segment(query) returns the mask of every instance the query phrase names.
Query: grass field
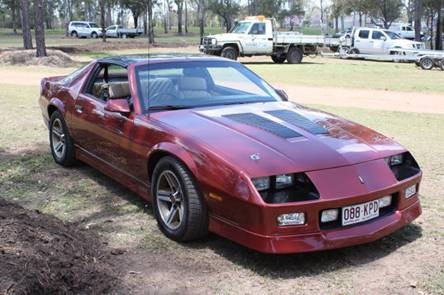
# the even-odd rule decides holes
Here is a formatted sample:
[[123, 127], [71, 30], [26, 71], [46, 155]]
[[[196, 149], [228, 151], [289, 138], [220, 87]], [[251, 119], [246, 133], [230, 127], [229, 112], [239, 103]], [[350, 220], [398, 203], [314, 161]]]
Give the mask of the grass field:
[[[335, 107], [320, 105], [314, 106], [366, 125], [394, 138], [412, 151], [423, 169], [424, 177], [421, 193], [423, 215], [411, 225], [375, 243], [346, 249], [302, 255], [270, 256], [253, 252], [219, 237], [212, 236], [201, 242], [180, 245], [165, 238], [157, 228], [150, 206], [123, 187], [88, 166], [81, 165], [68, 170], [55, 165], [49, 153], [47, 135], [37, 104], [38, 86], [32, 82], [36, 86], [0, 84], [0, 196], [29, 208], [52, 214], [68, 222], [73, 222], [82, 228], [96, 231], [109, 246], [123, 249], [128, 253], [116, 258], [123, 278], [139, 293], [150, 290], [169, 293], [187, 290], [191, 293], [216, 293], [229, 294], [246, 292], [261, 294], [273, 292], [299, 293], [368, 294], [444, 294], [444, 204], [442, 197], [444, 178], [444, 132], [442, 128], [444, 115], [368, 110], [364, 104], [361, 108]], [[411, 65], [340, 61], [329, 61], [325, 64], [315, 63], [291, 66], [276, 66], [272, 64], [254, 63], [247, 65], [271, 81], [303, 84], [317, 86], [365, 87], [380, 89], [396, 89], [406, 91], [432, 91], [430, 81], [440, 81], [441, 72], [426, 73], [410, 69]], [[26, 76], [26, 71], [38, 71], [35, 67], [6, 67], [5, 74]], [[366, 82], [346, 83], [356, 76], [366, 78]], [[56, 74], [58, 68], [43, 69], [41, 74]], [[418, 79], [427, 86], [421, 88]], [[407, 82], [403, 82], [402, 75], [406, 75]]]

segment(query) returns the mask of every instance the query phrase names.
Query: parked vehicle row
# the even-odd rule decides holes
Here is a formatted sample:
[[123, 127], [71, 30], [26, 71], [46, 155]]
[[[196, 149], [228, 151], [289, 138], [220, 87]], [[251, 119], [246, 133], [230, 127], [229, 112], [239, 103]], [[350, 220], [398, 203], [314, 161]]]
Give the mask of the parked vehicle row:
[[[93, 22], [81, 21], [73, 21], [69, 23], [68, 28], [69, 35], [72, 37], [96, 38], [103, 36], [102, 30], [97, 24]], [[113, 25], [106, 28], [105, 31], [106, 37], [111, 38], [133, 38], [142, 35], [143, 31], [140, 29], [131, 29], [125, 28], [120, 25]]]

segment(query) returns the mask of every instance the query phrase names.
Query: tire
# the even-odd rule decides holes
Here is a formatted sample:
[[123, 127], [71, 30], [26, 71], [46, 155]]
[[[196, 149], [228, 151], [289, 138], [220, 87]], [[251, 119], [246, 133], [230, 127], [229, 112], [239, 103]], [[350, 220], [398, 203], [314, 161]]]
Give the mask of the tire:
[[351, 48], [349, 52], [349, 54], [360, 54], [360, 53], [359, 49], [355, 48]]
[[124, 33], [123, 35], [122, 33], [120, 37], [123, 39], [127, 39], [127, 34]]
[[[194, 240], [204, 237], [208, 231], [208, 217], [205, 203], [192, 175], [186, 167], [178, 160], [170, 156], [166, 156], [159, 161], [154, 170], [151, 184], [152, 190], [153, 205], [154, 213], [160, 229], [167, 237], [173, 240], [182, 242]], [[174, 192], [178, 192], [176, 197], [174, 197]]]
[[271, 55], [271, 59], [272, 59], [274, 63], [280, 64], [284, 63], [287, 57], [285, 56], [287, 55], [281, 55], [277, 56], [275, 55]]
[[442, 59], [439, 63], [440, 68], [443, 72], [444, 70], [444, 59]]
[[60, 165], [67, 167], [72, 166], [76, 163], [75, 150], [71, 136], [70, 136], [64, 119], [62, 115], [59, 111], [55, 111], [51, 116], [49, 124], [49, 136], [50, 146], [51, 152], [55, 162]]
[[431, 70], [434, 66], [434, 62], [432, 58], [428, 57], [424, 57], [420, 59], [420, 67], [424, 70]]
[[224, 47], [221, 53], [221, 57], [227, 58], [233, 60], [237, 60], [238, 56], [238, 52], [237, 49], [231, 46]]
[[96, 32], [92, 32], [91, 34], [91, 38], [95, 38], [94, 39], [98, 38], [98, 34]]
[[78, 33], [76, 31], [72, 31], [70, 35], [71, 35], [71, 37], [79, 38], [78, 37]]
[[287, 61], [291, 64], [297, 64], [301, 63], [303, 56], [302, 50], [299, 48], [295, 47], [291, 47], [288, 52], [287, 55]]

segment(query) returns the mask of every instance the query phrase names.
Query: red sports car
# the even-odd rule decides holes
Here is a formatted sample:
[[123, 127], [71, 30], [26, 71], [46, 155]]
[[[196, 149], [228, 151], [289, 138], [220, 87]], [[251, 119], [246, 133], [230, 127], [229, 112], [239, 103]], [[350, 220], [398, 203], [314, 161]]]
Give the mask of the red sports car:
[[40, 107], [49, 130], [50, 146], [55, 162], [67, 167], [79, 160], [98, 169], [152, 202], [159, 227], [166, 236], [177, 241], [187, 241], [202, 237], [209, 231], [261, 252], [276, 253], [304, 252], [342, 247], [374, 241], [393, 232], [409, 223], [421, 214], [418, 191], [422, 173], [416, 161], [408, 151], [391, 139], [360, 125], [335, 116], [288, 102], [284, 91], [276, 90], [240, 63], [216, 57], [167, 55], [150, 55], [103, 58], [95, 61], [68, 76], [44, 78], [41, 83]]

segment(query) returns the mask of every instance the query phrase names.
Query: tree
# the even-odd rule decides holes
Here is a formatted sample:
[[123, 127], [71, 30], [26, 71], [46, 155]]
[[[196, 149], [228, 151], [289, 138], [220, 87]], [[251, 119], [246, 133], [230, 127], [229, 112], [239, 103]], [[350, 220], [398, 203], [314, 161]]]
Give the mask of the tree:
[[331, 6], [331, 16], [333, 17], [335, 24], [335, 32], [338, 32], [339, 30], [339, 16], [340, 18], [343, 14], [345, 9], [344, 3], [345, 5], [345, 1], [343, 0], [333, 0]]
[[414, 17], [415, 21], [414, 25], [415, 33], [415, 41], [420, 41], [421, 39], [421, 21], [423, 12], [422, 11], [423, 9], [422, 4], [422, 0], [415, 0], [415, 4]]
[[122, 0], [122, 4], [125, 8], [129, 9], [132, 13], [134, 22], [134, 27], [137, 28], [138, 26], [138, 21], [139, 17], [147, 8], [147, 6], [146, 1], [136, 0]]
[[43, 57], [47, 56], [45, 41], [44, 13], [45, 9], [44, 8], [43, 1], [41, 0], [34, 0], [34, 23], [35, 29], [36, 51], [36, 56], [39, 57]]
[[100, 16], [100, 26], [102, 30], [102, 41], [105, 42], [106, 42], [106, 14], [106, 5], [105, 0], [99, 0]]
[[[442, 18], [443, 0], [423, 0], [423, 6], [428, 16], [428, 24], [431, 36], [435, 36], [435, 40], [432, 39], [430, 44], [432, 46], [430, 47], [440, 51], [443, 47], [442, 40], [442, 25], [443, 23]], [[436, 27], [434, 28], [435, 23]]]
[[369, 5], [369, 15], [370, 13], [372, 23], [376, 25], [380, 25], [382, 24], [384, 28], [388, 29], [394, 21], [400, 17], [401, 13], [401, 9], [403, 6], [402, 0], [373, 0], [371, 1], [367, 1]]
[[155, 0], [148, 0], [147, 11], [148, 9], [148, 38], [149, 44], [154, 44], [155, 40], [154, 39], [154, 33], [153, 14], [153, 7], [155, 3]]
[[233, 21], [233, 17], [234, 17], [239, 13], [240, 9], [240, 7], [238, 3], [233, 0], [209, 0], [209, 4], [208, 9], [212, 11], [215, 14], [219, 16], [223, 19], [225, 27], [226, 27], [226, 31], [229, 32], [232, 26]]
[[177, 10], [178, 28], [178, 34], [181, 35], [183, 34], [182, 27], [182, 18], [183, 10], [184, 0], [174, 0], [176, 5], [177, 5]]
[[20, 0], [21, 18], [22, 32], [24, 48], [27, 49], [31, 49], [33, 48], [32, 43], [32, 38], [30, 26], [29, 15], [29, 4], [28, 0]]
[[359, 26], [363, 26], [362, 17], [369, 12], [370, 6], [370, 2], [372, 1], [360, 0], [345, 0], [344, 6], [345, 12], [346, 13], [348, 14], [353, 12], [358, 14], [359, 18]]
[[198, 14], [198, 20], [199, 26], [200, 38], [203, 38], [204, 34], [205, 20], [205, 11], [206, 1], [204, 0], [198, 0], [197, 6]]
[[250, 5], [254, 7], [254, 10], [255, 14], [269, 16], [267, 17], [272, 17], [276, 16], [280, 13], [282, 4], [283, 4], [283, 0], [252, 0], [251, 2], [250, 0]]

